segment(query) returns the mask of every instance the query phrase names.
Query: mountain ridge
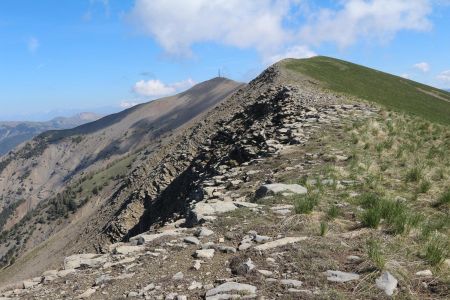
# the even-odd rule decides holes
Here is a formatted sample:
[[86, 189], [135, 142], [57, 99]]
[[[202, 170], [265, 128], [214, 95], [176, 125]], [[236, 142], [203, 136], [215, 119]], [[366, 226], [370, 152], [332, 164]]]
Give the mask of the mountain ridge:
[[[129, 122], [127, 126], [153, 136], [131, 148], [137, 150], [115, 155], [103, 162], [103, 169], [85, 169], [53, 198], [45, 199], [15, 227], [2, 235], [1, 252], [6, 244], [19, 244], [19, 257], [0, 273], [0, 281], [6, 283], [24, 280], [22, 288], [4, 295], [44, 298], [62, 291], [61, 297], [85, 297], [85, 293], [98, 300], [107, 295], [158, 298], [186, 295], [194, 299], [211, 299], [224, 282], [235, 282], [237, 287], [245, 281], [251, 288], [250, 294], [272, 298], [303, 295], [343, 299], [356, 295], [360, 298], [384, 296], [382, 291], [374, 292], [375, 279], [387, 272], [372, 252], [398, 248], [400, 233], [410, 230], [425, 233], [429, 225], [446, 224], [443, 210], [430, 205], [436, 194], [444, 192], [445, 179], [450, 174], [445, 162], [446, 127], [416, 116], [407, 107], [400, 113], [385, 108], [377, 99], [361, 99], [347, 92], [333, 92], [316, 79], [286, 67], [286, 60], [270, 67], [247, 85], [231, 84], [226, 94], [210, 92], [210, 89], [195, 91], [195, 96], [205, 93], [209, 109], [194, 101], [189, 93], [179, 96], [191, 105], [193, 101], [200, 106], [180, 105], [151, 120]], [[400, 270], [391, 263], [388, 270], [409, 289], [397, 289], [401, 295], [412, 289], [416, 295], [445, 297], [445, 280], [440, 274], [430, 289], [417, 285], [403, 275], [427, 267], [428, 257], [418, 261], [418, 257], [401, 251], [389, 252], [395, 261], [408, 261]], [[39, 139], [51, 142], [43, 147], [55, 151], [52, 144], [62, 145], [86, 132], [101, 137], [110, 134], [109, 143], [116, 141], [119, 132], [125, 137], [117, 146], [146, 135], [109, 130], [111, 119], [127, 120], [127, 116], [114, 116], [97, 122], [92, 128], [43, 134]], [[414, 252], [423, 245], [433, 247], [434, 237], [424, 236], [416, 240], [416, 235], [401, 235]], [[372, 202], [383, 204], [394, 213], [380, 216], [384, 221], [371, 226], [372, 214], [380, 213]], [[343, 272], [360, 282], [353, 284], [332, 285], [327, 281]], [[169, 98], [152, 104], [160, 108], [170, 106], [175, 98]], [[419, 156], [426, 163], [419, 172], [411, 157]], [[440, 238], [449, 230], [445, 227], [429, 227]], [[268, 193], [273, 186], [288, 188], [284, 194]], [[439, 156], [443, 162], [440, 171], [429, 161]], [[200, 112], [180, 116], [190, 107]], [[85, 165], [96, 164], [97, 152]], [[187, 289], [192, 282], [200, 283], [200, 288]], [[213, 229], [209, 237], [196, 233]], [[87, 136], [77, 143], [89, 145]], [[415, 212], [426, 213], [423, 219], [415, 216]], [[131, 116], [146, 106], [128, 112]], [[146, 117], [155, 110], [141, 111]], [[358, 257], [358, 262], [344, 257]], [[146, 289], [147, 283], [156, 287]], [[29, 152], [20, 155], [24, 160]]]

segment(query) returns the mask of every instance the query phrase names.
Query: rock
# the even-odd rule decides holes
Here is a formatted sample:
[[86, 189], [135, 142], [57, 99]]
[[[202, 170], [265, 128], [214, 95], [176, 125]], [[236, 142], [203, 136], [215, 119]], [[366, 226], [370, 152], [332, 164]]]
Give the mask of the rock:
[[30, 280], [26, 280], [24, 281], [23, 282], [23, 289], [27, 289], [35, 286], [39, 284], [41, 282], [39, 281]]
[[145, 247], [141, 246], [125, 245], [124, 245], [123, 246], [119, 246], [114, 249], [114, 254], [121, 254], [126, 255], [132, 253], [145, 251]]
[[137, 297], [140, 295], [136, 292], [132, 291], [128, 293], [127, 297], [129, 298], [133, 297]]
[[213, 235], [214, 233], [213, 231], [205, 227], [201, 227], [197, 229], [195, 233], [195, 236], [200, 237], [207, 237]]
[[49, 271], [45, 271], [42, 275], [43, 276], [57, 276], [58, 274], [58, 270], [47, 270]]
[[192, 237], [186, 237], [182, 240], [186, 243], [195, 245], [199, 245], [200, 243], [200, 242], [196, 237], [190, 236]]
[[247, 250], [248, 249], [252, 247], [253, 245], [253, 243], [249, 242], [245, 242], [241, 243], [238, 247], [238, 250], [241, 251]]
[[267, 242], [271, 240], [271, 237], [258, 235], [255, 235], [254, 239], [253, 239], [255, 242], [260, 244], [263, 243]]
[[421, 276], [428, 277], [433, 275], [431, 270], [422, 270], [424, 271], [419, 271], [415, 273], [417, 276]]
[[181, 272], [179, 272], [175, 274], [172, 278], [172, 280], [178, 281], [183, 279], [184, 278], [184, 274]]
[[341, 271], [328, 270], [324, 273], [327, 277], [328, 282], [329, 281], [336, 282], [345, 282], [354, 280], [358, 280], [360, 277], [358, 274], [354, 273], [341, 272]]
[[143, 292], [151, 291], [155, 289], [155, 284], [151, 283], [149, 284], [142, 289]]
[[282, 215], [286, 215], [291, 213], [294, 208], [294, 206], [292, 205], [276, 205], [278, 206], [271, 207], [271, 209], [274, 213]]
[[238, 207], [249, 208], [256, 209], [254, 208], [258, 208], [261, 206], [255, 203], [246, 202], [238, 201], [233, 203]]
[[139, 245], [152, 242], [161, 238], [167, 237], [171, 237], [180, 235], [186, 229], [179, 228], [177, 229], [167, 230], [160, 233], [148, 234], [141, 234], [130, 238], [130, 242], [134, 242], [138, 244]]
[[196, 260], [195, 259], [194, 264], [192, 268], [196, 270], [198, 270], [202, 267], [201, 266], [202, 261], [200, 260]]
[[186, 219], [186, 225], [191, 227], [197, 224], [200, 224], [212, 219], [210, 217], [214, 219], [216, 215], [237, 209], [237, 206], [231, 202], [219, 201], [209, 201], [208, 203], [204, 202], [197, 202], [189, 209], [187, 218]]
[[273, 275], [273, 272], [268, 270], [258, 270], [256, 271], [264, 276], [269, 277]]
[[306, 194], [308, 190], [304, 187], [300, 185], [296, 184], [289, 184], [275, 183], [273, 184], [267, 184], [263, 185], [257, 190], [255, 194], [256, 198], [261, 198], [267, 196], [285, 192], [287, 192], [295, 194]]
[[280, 280], [280, 284], [287, 287], [293, 288], [297, 288], [302, 286], [303, 282], [301, 281], [290, 279], [283, 279], [285, 280]]
[[167, 300], [175, 300], [178, 295], [179, 294], [172, 292], [174, 293], [170, 293], [164, 298]]
[[43, 276], [42, 282], [44, 283], [48, 283], [53, 281], [59, 278], [58, 277], [57, 275], [45, 275], [47, 276]]
[[218, 249], [220, 252], [227, 253], [235, 253], [237, 252], [236, 248], [228, 246], [219, 246]]
[[200, 283], [195, 281], [194, 280], [188, 288], [188, 290], [200, 289], [204, 286]]
[[68, 269], [64, 270], [58, 271], [57, 276], [60, 277], [64, 277], [68, 275], [76, 272], [76, 270], [74, 269]]
[[233, 282], [227, 282], [225, 283], [220, 285], [206, 292], [206, 298], [207, 300], [218, 299], [227, 299], [228, 298], [223, 298], [213, 297], [218, 295], [230, 293], [238, 294], [244, 296], [256, 296], [257, 287], [248, 284], [244, 284]]
[[353, 255], [350, 255], [346, 257], [348, 261], [354, 262], [358, 262], [362, 261], [361, 257]]
[[88, 298], [96, 292], [96, 289], [92, 288], [87, 289], [85, 292], [84, 292], [75, 298], [76, 299], [84, 299]]
[[308, 238], [306, 237], [286, 237], [277, 240], [260, 245], [256, 246], [254, 249], [258, 251], [266, 251], [274, 248], [281, 247], [286, 245], [295, 243], [306, 240]]
[[187, 300], [187, 296], [183, 295], [178, 295], [176, 298], [176, 300]]
[[96, 286], [99, 286], [105, 283], [109, 282], [113, 280], [113, 276], [112, 278], [111, 276], [107, 274], [104, 274], [100, 276], [101, 277], [96, 278], [95, 283]]
[[391, 296], [392, 296], [397, 286], [398, 282], [396, 278], [391, 274], [386, 271], [382, 273], [382, 275], [377, 279], [376, 280], [376, 286], [380, 289], [384, 291], [386, 295]]
[[233, 275], [244, 275], [248, 273], [253, 270], [255, 266], [250, 258], [244, 257], [235, 257], [231, 259], [229, 266]]
[[65, 258], [64, 263], [64, 268], [65, 270], [72, 269], [76, 269], [82, 266], [92, 267], [96, 267], [102, 265], [107, 261], [107, 256], [105, 255], [91, 254], [76, 254], [78, 255], [73, 255]]
[[201, 250], [197, 250], [194, 255], [194, 257], [199, 258], [212, 259], [214, 256], [215, 250], [213, 249], [203, 249]]

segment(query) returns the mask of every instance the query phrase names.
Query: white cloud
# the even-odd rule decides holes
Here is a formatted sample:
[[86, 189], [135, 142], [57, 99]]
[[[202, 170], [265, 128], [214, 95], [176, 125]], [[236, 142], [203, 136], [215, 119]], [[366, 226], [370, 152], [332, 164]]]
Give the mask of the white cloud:
[[196, 43], [205, 42], [213, 42], [240, 48], [253, 48], [263, 54], [273, 54], [280, 50], [293, 35], [290, 31], [283, 26], [293, 4], [299, 0], [263, 0], [253, 1], [231, 0], [136, 0], [134, 7], [127, 18], [145, 33], [151, 36], [170, 54], [181, 56], [189, 56], [191, 52], [191, 46]]
[[152, 79], [147, 81], [143, 80], [136, 82], [132, 90], [137, 94], [144, 96], [153, 97], [159, 97], [171, 95], [176, 93], [182, 90], [192, 87], [196, 82], [190, 78], [188, 79], [170, 84], [166, 84], [161, 81], [156, 79]]
[[267, 63], [270, 64], [274, 63], [286, 58], [309, 58], [315, 56], [317, 56], [317, 54], [306, 46], [300, 45], [296, 46], [295, 46], [287, 48], [286, 51], [272, 56], [267, 59]]
[[450, 70], [444, 70], [446, 71], [442, 71], [437, 77], [438, 80], [441, 81], [446, 84], [450, 84]]
[[120, 107], [124, 109], [130, 108], [137, 105], [141, 103], [142, 102], [130, 101], [123, 101], [120, 103]]
[[410, 75], [405, 73], [406, 74], [401, 74], [400, 77], [402, 77], [406, 79], [410, 79], [412, 77]]
[[33, 37], [32, 37], [28, 39], [27, 44], [27, 45], [29, 52], [34, 53], [37, 51], [40, 46], [39, 40], [37, 38]]
[[298, 57], [309, 56], [314, 53], [311, 49], [326, 43], [332, 43], [342, 49], [362, 40], [381, 42], [389, 41], [401, 30], [426, 31], [432, 27], [429, 17], [436, 0], [345, 0], [333, 1], [333, 8], [322, 8], [312, 1], [300, 0], [260, 0], [256, 1], [226, 0], [136, 0], [133, 7], [126, 18], [145, 34], [151, 36], [170, 55], [185, 57], [192, 55], [192, 45], [208, 42], [245, 49], [255, 49], [265, 62], [293, 55]]
[[326, 42], [331, 42], [336, 43], [339, 47], [344, 48], [349, 46], [361, 39], [375, 39], [383, 41], [392, 39], [398, 31], [405, 30], [411, 30], [422, 31], [431, 29], [431, 24], [428, 17], [431, 12], [431, 5], [429, 0], [350, 0], [346, 1], [341, 1], [343, 7], [338, 10], [322, 9], [313, 15], [308, 24], [301, 29], [301, 37], [306, 41], [316, 45]]
[[423, 72], [424, 73], [428, 72], [430, 69], [430, 65], [428, 63], [424, 62], [419, 62], [421, 63], [414, 64], [413, 67]]

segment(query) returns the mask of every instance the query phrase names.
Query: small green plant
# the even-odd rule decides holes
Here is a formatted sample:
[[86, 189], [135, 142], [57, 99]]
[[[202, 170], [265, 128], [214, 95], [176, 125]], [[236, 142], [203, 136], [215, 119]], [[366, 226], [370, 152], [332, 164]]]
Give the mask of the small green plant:
[[311, 213], [314, 208], [318, 203], [318, 195], [316, 194], [309, 194], [305, 195], [297, 196], [294, 200], [295, 212], [298, 214], [307, 214]]
[[328, 209], [327, 213], [327, 217], [329, 220], [333, 220], [341, 214], [340, 208], [338, 206], [334, 205], [333, 205]]
[[435, 234], [428, 242], [425, 247], [425, 259], [430, 265], [435, 266], [436, 266], [442, 263], [445, 259], [448, 253], [449, 253], [448, 244], [444, 237], [440, 237], [436, 235]]
[[375, 239], [372, 238], [367, 241], [366, 245], [367, 251], [368, 256], [371, 261], [379, 270], [383, 270], [385, 266], [385, 260], [384, 256], [382, 252], [381, 246], [379, 241]]
[[437, 201], [434, 205], [435, 207], [439, 207], [443, 205], [450, 205], [450, 188], [446, 188], [448, 189], [439, 197]]
[[421, 179], [422, 175], [422, 170], [418, 167], [416, 166], [407, 171], [407, 172], [405, 176], [405, 181], [408, 182], [417, 182]]
[[418, 190], [419, 193], [425, 193], [429, 191], [431, 187], [431, 182], [427, 180], [423, 180], [420, 184]]
[[374, 228], [374, 229], [378, 228], [382, 218], [382, 213], [381, 208], [380, 206], [376, 206], [371, 208], [367, 209], [362, 213], [361, 218], [362, 224], [366, 227]]
[[322, 237], [326, 235], [328, 231], [329, 227], [328, 228], [328, 223], [323, 221], [323, 222], [320, 223], [320, 236], [322, 236]]

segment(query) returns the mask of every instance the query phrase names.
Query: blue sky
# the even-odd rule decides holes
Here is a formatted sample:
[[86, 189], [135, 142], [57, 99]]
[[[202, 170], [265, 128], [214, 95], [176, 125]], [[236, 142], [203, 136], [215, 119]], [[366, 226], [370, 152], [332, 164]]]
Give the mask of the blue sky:
[[82, 0], [0, 0], [0, 120], [43, 120], [59, 115], [68, 115], [83, 111], [107, 113], [119, 110], [135, 104], [175, 93], [215, 76], [219, 67], [228, 78], [247, 82], [273, 62], [284, 57], [307, 57], [319, 54], [344, 59], [442, 88], [450, 88], [450, 0], [357, 0], [335, 1], [288, 0]]

